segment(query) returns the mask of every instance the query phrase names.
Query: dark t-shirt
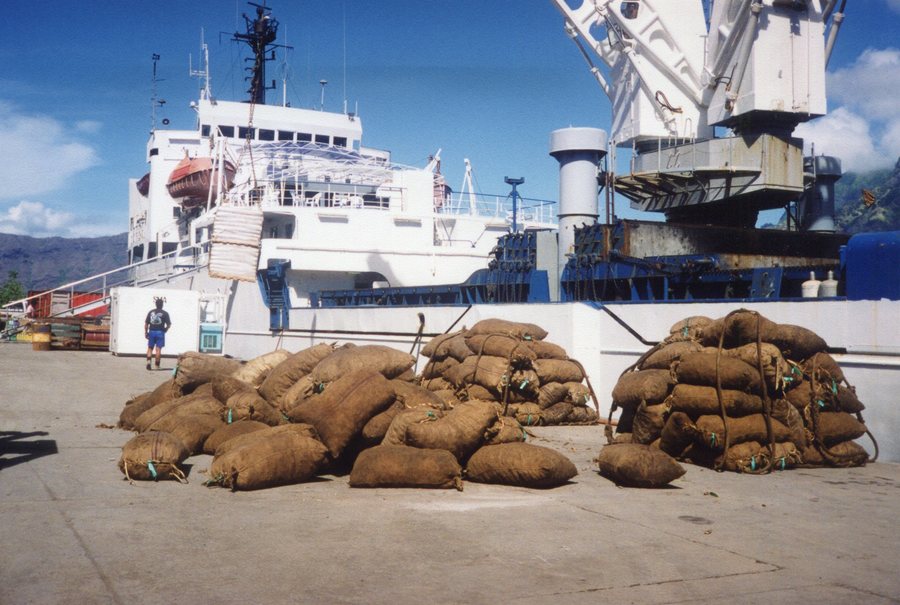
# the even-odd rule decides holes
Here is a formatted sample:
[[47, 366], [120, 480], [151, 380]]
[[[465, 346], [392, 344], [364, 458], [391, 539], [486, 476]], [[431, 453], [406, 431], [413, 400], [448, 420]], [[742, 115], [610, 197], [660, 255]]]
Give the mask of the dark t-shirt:
[[149, 311], [145, 320], [145, 325], [147, 325], [149, 330], [167, 331], [171, 324], [168, 312], [164, 310], [151, 309], [153, 310]]

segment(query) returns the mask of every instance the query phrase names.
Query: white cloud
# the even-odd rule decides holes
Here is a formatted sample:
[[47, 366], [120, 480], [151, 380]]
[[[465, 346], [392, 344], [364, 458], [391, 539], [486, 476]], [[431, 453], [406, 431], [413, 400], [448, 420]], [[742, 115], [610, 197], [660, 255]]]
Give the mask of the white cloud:
[[66, 212], [60, 212], [45, 206], [40, 202], [21, 201], [0, 214], [0, 232], [21, 235], [28, 235], [36, 237], [42, 237], [54, 235], [68, 235], [70, 224], [73, 219], [73, 215]]
[[83, 120], [75, 123], [75, 128], [80, 132], [88, 134], [93, 134], [99, 132], [102, 126], [101, 122], [93, 120]]
[[816, 155], [826, 154], [841, 158], [843, 172], [862, 172], [892, 165], [896, 159], [896, 155], [892, 158], [877, 146], [870, 131], [870, 126], [866, 119], [844, 107], [839, 107], [822, 118], [799, 125], [795, 131], [795, 135], [804, 139], [804, 153], [810, 153], [813, 144]]
[[887, 0], [887, 3], [890, 8], [896, 12], [900, 13], [900, 0]]
[[0, 199], [19, 199], [38, 195], [56, 190], [64, 186], [68, 180], [78, 173], [97, 164], [98, 158], [96, 151], [90, 146], [77, 140], [73, 135], [79, 128], [71, 129], [54, 118], [43, 115], [31, 115], [23, 113], [10, 104], [0, 101], [0, 149], [4, 149], [4, 157], [0, 165]]
[[882, 120], [891, 119], [900, 113], [900, 48], [870, 49], [864, 51], [852, 65], [828, 74], [827, 81], [829, 96], [844, 106], [848, 106], [870, 118]]

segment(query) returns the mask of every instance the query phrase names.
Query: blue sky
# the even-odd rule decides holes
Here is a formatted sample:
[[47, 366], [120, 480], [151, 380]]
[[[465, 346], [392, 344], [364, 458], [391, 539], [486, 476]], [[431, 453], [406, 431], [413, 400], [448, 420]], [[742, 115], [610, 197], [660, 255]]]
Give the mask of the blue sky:
[[[454, 190], [462, 184], [464, 157], [472, 161], [479, 190], [505, 194], [504, 176], [524, 176], [523, 196], [557, 198], [557, 164], [547, 153], [549, 131], [566, 126], [608, 126], [608, 104], [562, 26], [562, 18], [549, 0], [342, 0], [270, 0], [280, 24], [281, 42], [293, 45], [288, 98], [294, 106], [318, 106], [320, 78], [328, 80], [325, 109], [340, 110], [345, 96], [363, 119], [365, 145], [391, 150], [395, 161], [423, 166], [429, 155], [442, 147], [443, 169]], [[0, 232], [34, 235], [91, 236], [123, 232], [127, 225], [127, 179], [143, 175], [145, 146], [150, 125], [151, 55], [160, 54], [158, 95], [168, 102], [157, 118], [169, 118], [173, 127], [190, 128], [194, 122], [187, 103], [197, 95], [198, 81], [188, 78], [188, 56], [198, 57], [201, 27], [210, 46], [214, 94], [220, 98], [243, 99], [242, 52], [226, 35], [244, 27], [239, 14], [253, 10], [242, 0], [121, 2], [5, 0], [0, 11]], [[845, 170], [891, 166], [900, 154], [900, 0], [849, 1], [847, 15], [828, 74], [830, 115], [804, 128], [802, 134], [816, 139], [816, 151], [843, 156]], [[270, 77], [280, 78], [278, 67], [270, 67]]]

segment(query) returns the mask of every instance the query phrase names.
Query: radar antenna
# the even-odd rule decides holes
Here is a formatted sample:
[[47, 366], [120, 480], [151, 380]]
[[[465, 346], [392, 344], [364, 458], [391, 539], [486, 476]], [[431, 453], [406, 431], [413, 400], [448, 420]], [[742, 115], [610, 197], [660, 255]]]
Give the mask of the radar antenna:
[[253, 53], [253, 66], [248, 69], [252, 74], [247, 78], [251, 80], [249, 91], [250, 97], [249, 102], [256, 104], [265, 104], [265, 91], [275, 89], [275, 81], [273, 80], [270, 86], [266, 86], [265, 73], [266, 62], [275, 59], [274, 49], [269, 55], [269, 50], [278, 47], [289, 49], [293, 47], [273, 43], [277, 37], [278, 21], [272, 17], [270, 8], [263, 4], [248, 2], [251, 6], [256, 7], [256, 17], [252, 19], [243, 13], [246, 26], [246, 33], [235, 32], [232, 38], [236, 41], [246, 43], [251, 49]]

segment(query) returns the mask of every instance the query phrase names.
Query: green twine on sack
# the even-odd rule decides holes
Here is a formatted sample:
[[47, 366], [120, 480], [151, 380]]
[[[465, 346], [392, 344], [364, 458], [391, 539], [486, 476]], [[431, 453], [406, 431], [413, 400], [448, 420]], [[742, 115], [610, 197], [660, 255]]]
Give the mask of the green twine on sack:
[[319, 382], [315, 387], [315, 389], [317, 393], [321, 393], [324, 391], [325, 385], [323, 382]]
[[526, 425], [529, 426], [531, 426], [532, 416], [531, 414], [528, 414], [527, 417]]
[[283, 412], [281, 412], [282, 418], [282, 419], [286, 421], [291, 422], [291, 418], [288, 416]]
[[751, 456], [750, 462], [751, 464], [751, 470], [754, 471], [757, 469], [756, 460], [756, 456]]
[[826, 406], [825, 402], [823, 400], [819, 399], [816, 403], [821, 408], [825, 408]]
[[783, 455], [780, 459], [780, 470], [785, 470], [786, 466], [786, 463], [785, 458]]
[[232, 408], [228, 408], [227, 413], [227, 420], [226, 418], [227, 424], [231, 424], [233, 416], [232, 415]]
[[436, 417], [434, 413], [434, 412], [429, 410], [429, 411], [426, 412], [426, 416], [429, 418], [433, 418], [432, 419]]
[[717, 437], [715, 432], [712, 432], [710, 436], [710, 445], [711, 447], [715, 447], [717, 443]]
[[157, 479], [158, 478], [158, 474], [154, 464], [153, 464], [152, 460], [148, 460], [147, 462], [147, 466], [149, 471], [150, 472], [153, 479]]
[[524, 388], [528, 385], [529, 381], [526, 379], [520, 383], [520, 384], [518, 388], [520, 390], [524, 390]]
[[528, 341], [532, 341], [533, 339], [531, 335], [526, 334], [525, 336], [524, 334], [523, 340]]
[[173, 369], [171, 373], [173, 378], [177, 376], [178, 366], [177, 364]]
[[832, 379], [832, 393], [836, 395], [837, 393], [837, 385], [834, 379]]

